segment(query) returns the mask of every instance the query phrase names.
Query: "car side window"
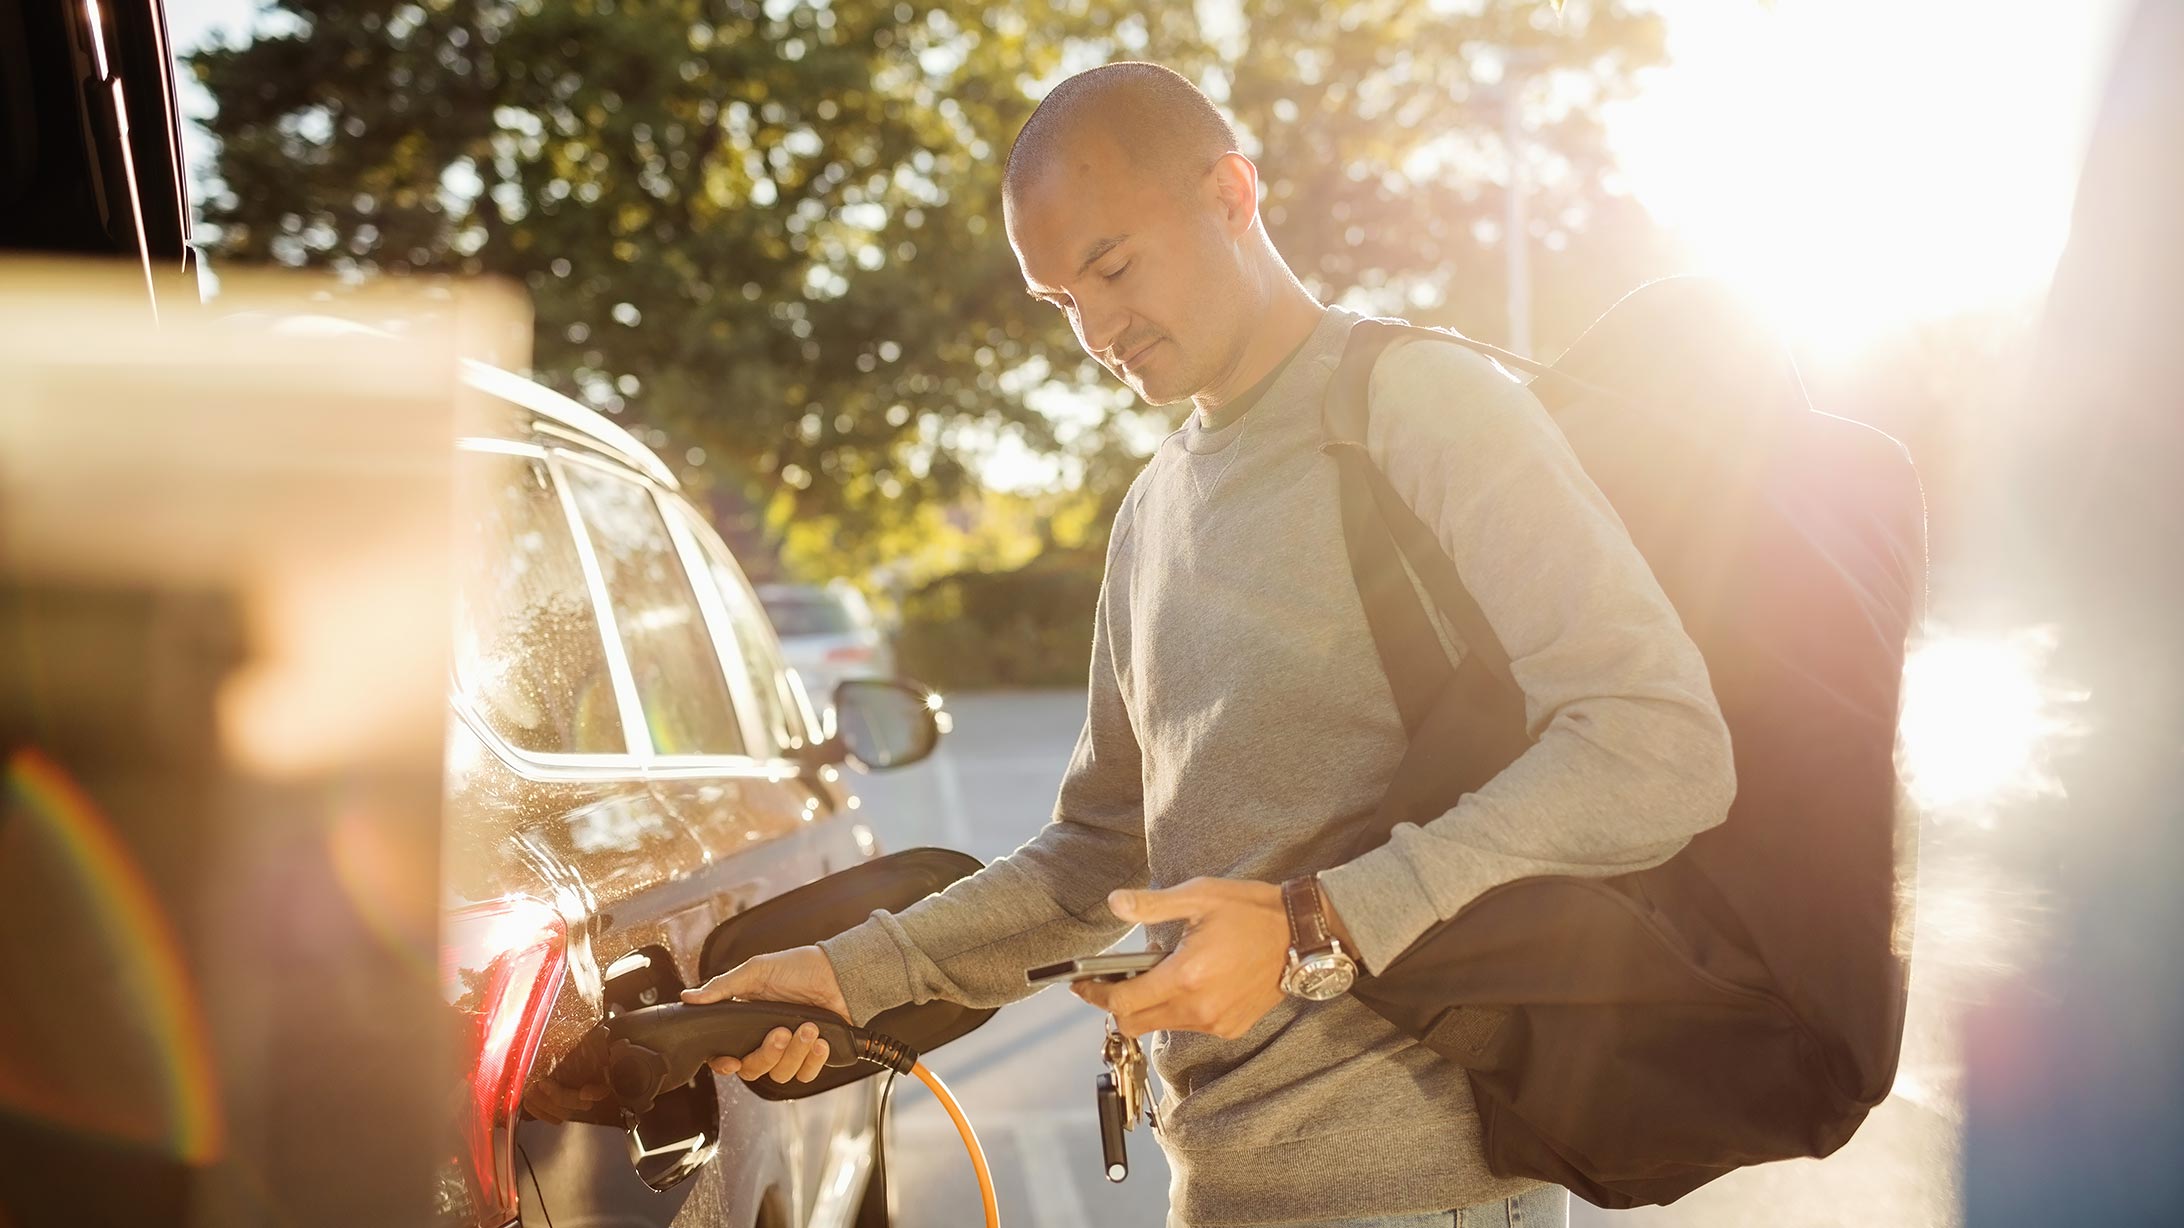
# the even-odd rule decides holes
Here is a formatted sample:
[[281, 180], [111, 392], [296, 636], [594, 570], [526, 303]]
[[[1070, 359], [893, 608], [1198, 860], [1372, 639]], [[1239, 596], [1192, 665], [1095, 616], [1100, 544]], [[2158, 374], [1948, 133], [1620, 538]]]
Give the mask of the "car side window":
[[458, 683], [491, 730], [518, 750], [541, 754], [626, 754], [628, 749], [602, 636], [567, 515], [549, 467], [542, 458], [467, 450], [459, 454], [457, 474], [467, 521], [460, 543], [455, 665]]
[[772, 745], [766, 748], [768, 755], [782, 755], [807, 741], [807, 725], [796, 682], [781, 655], [773, 629], [741, 569], [712, 530], [703, 524], [695, 513], [684, 509], [682, 514], [705, 559], [710, 576], [730, 620], [762, 728]]
[[574, 461], [563, 466], [599, 563], [617, 631], [623, 645], [656, 755], [734, 755], [746, 753], [724, 676], [686, 571], [674, 547], [657, 501], [644, 484]]

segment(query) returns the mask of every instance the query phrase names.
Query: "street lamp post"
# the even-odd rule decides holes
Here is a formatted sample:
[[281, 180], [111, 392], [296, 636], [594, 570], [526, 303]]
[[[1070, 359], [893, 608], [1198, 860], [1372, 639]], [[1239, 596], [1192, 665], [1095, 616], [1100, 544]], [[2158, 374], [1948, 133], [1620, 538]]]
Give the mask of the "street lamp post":
[[1522, 78], [1512, 78], [1507, 85], [1503, 110], [1505, 147], [1509, 160], [1509, 181], [1505, 198], [1506, 301], [1508, 347], [1518, 354], [1531, 354], [1531, 295], [1528, 242], [1527, 192], [1524, 161], [1521, 152], [1521, 106]]
[[1501, 90], [1504, 147], [1508, 162], [1508, 183], [1505, 198], [1505, 232], [1507, 344], [1512, 351], [1529, 356], [1532, 350], [1532, 297], [1528, 227], [1528, 183], [1523, 134], [1523, 94], [1532, 74], [1546, 63], [1546, 55], [1537, 48], [1510, 49], [1505, 55]]

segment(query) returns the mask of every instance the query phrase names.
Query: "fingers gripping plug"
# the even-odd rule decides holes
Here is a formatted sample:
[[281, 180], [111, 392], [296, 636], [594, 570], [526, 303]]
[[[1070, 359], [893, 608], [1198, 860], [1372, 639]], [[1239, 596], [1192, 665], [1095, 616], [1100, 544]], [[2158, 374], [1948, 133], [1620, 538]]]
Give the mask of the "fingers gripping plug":
[[806, 1005], [729, 1000], [712, 1003], [670, 1003], [614, 1015], [601, 1026], [608, 1038], [606, 1081], [620, 1107], [638, 1114], [648, 1111], [659, 1092], [689, 1083], [708, 1060], [722, 1056], [741, 1056], [758, 1048], [775, 1028], [793, 1030], [811, 1021], [828, 1047], [827, 1067], [847, 1067], [863, 1060], [904, 1069], [918, 1057], [897, 1042], [850, 1027], [847, 1021], [822, 1009]]

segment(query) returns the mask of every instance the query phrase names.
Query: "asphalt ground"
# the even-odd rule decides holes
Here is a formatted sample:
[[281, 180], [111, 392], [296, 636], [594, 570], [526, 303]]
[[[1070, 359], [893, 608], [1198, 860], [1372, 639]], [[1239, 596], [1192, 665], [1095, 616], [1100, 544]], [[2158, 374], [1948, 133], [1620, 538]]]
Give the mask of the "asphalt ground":
[[[2027, 904], [1981, 867], [1976, 837], [1929, 823], [1922, 861], [1913, 997], [1897, 1089], [1842, 1151], [1824, 1161], [1796, 1161], [1743, 1170], [1666, 1207], [1612, 1213], [1573, 1201], [1572, 1224], [1584, 1228], [1867, 1228], [1941, 1228], [1961, 1222], [1959, 1146], [1962, 1118], [1955, 1008], [1971, 998], [2011, 945], [2010, 918], [2025, 914]], [[982, 1029], [926, 1058], [962, 1102], [990, 1159], [1004, 1224], [1014, 1228], [1159, 1228], [1165, 1217], [1169, 1172], [1154, 1140], [1143, 1127], [1127, 1136], [1132, 1172], [1115, 1185], [1102, 1176], [1093, 1092], [1103, 1028], [1101, 1015], [1062, 990], [1046, 990], [1004, 1009]], [[886, 848], [947, 845], [989, 860], [1015, 848], [1045, 824], [1085, 710], [1082, 691], [1043, 691], [951, 697], [954, 729], [931, 760], [912, 768], [858, 779], [865, 813]], [[920, 1085], [905, 1079], [897, 1088], [893, 1158], [902, 1228], [958, 1228], [980, 1222], [978, 1192], [967, 1157], [947, 1116]]]

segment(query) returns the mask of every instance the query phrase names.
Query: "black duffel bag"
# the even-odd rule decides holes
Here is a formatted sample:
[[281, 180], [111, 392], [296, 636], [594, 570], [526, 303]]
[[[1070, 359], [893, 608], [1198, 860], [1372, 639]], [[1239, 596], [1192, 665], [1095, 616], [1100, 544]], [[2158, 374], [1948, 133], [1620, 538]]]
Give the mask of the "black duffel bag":
[[[1392, 341], [1464, 345], [1535, 376], [1531, 386], [1622, 519], [1705, 657], [1733, 742], [1738, 791], [1727, 820], [1654, 869], [1605, 878], [1535, 877], [1490, 889], [1351, 992], [1468, 1073], [1493, 1172], [1552, 1181], [1605, 1208], [1666, 1203], [1742, 1165], [1833, 1153], [1890, 1091], [1898, 1061], [1908, 974], [1907, 882], [1916, 828], [1899, 788], [1893, 754], [1906, 637], [1924, 598], [1924, 511], [1917, 480], [1902, 446], [1876, 430], [1810, 409], [1786, 349], [1713, 282], [1671, 278], [1628, 295], [1549, 368], [1449, 333], [1378, 319], [1358, 323], [1328, 397], [1328, 450], [1342, 466], [1343, 518], [1354, 574], [1411, 743], [1354, 855], [1382, 842], [1396, 825], [1433, 820], [1528, 749], [1524, 704], [1505, 653], [1433, 535], [1387, 483], [1362, 446], [1372, 365]], [[1453, 668], [1421, 597], [1466, 648]]]

